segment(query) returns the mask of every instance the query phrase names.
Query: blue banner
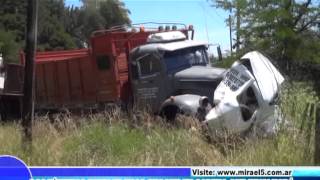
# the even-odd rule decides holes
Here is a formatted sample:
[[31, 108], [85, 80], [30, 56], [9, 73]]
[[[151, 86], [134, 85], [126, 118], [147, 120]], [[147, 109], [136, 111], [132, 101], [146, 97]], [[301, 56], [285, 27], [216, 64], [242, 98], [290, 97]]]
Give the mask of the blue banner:
[[153, 177], [157, 176], [172, 177], [190, 177], [190, 168], [141, 168], [135, 168], [131, 167], [125, 168], [116, 167], [100, 168], [95, 167], [87, 168], [83, 167], [69, 168], [65, 167], [55, 168], [51, 167], [47, 168], [36, 168], [38, 167], [32, 168], [30, 168], [33, 176], [65, 176], [63, 177], [70, 176], [101, 176], [112, 177], [116, 176], [143, 177]]
[[289, 179], [287, 180], [296, 179], [300, 180], [311, 179], [320, 179], [320, 167], [316, 167], [278, 166], [280, 167], [272, 166], [240, 166], [236, 167], [220, 166], [188, 167], [28, 167], [24, 162], [17, 158], [12, 156], [0, 156], [0, 180], [145, 180], [149, 179], [156, 180], [176, 180], [181, 179], [186, 180], [199, 179], [223, 179], [227, 180], [232, 179], [282, 179], [280, 180]]

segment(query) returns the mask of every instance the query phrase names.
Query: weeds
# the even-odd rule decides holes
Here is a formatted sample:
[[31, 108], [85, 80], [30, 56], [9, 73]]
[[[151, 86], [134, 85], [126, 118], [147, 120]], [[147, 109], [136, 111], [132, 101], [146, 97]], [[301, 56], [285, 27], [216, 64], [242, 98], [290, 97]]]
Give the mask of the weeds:
[[8, 154], [17, 156], [24, 160], [28, 165], [173, 165], [292, 165], [313, 165], [314, 121], [314, 108], [319, 100], [310, 86], [299, 83], [293, 83], [284, 88], [280, 106], [285, 119], [281, 125], [279, 133], [271, 138], [254, 138], [246, 139], [237, 137], [227, 138], [209, 143], [203, 133], [200, 123], [191, 117], [179, 116], [174, 125], [166, 123], [160, 118], [152, 116], [145, 112], [141, 112], [138, 119], [133, 120], [116, 108], [111, 111], [81, 116], [73, 116], [69, 113], [59, 114], [52, 116], [46, 115], [37, 117], [33, 124], [33, 152], [23, 152], [21, 145], [21, 126], [16, 122], [6, 123], [0, 126], [0, 154]]

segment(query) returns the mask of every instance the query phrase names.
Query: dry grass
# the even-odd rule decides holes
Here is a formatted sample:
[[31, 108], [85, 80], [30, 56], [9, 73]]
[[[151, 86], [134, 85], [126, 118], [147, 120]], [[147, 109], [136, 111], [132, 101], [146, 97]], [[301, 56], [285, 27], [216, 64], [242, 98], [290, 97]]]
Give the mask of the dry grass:
[[291, 126], [283, 125], [277, 136], [270, 138], [255, 138], [245, 139], [237, 137], [231, 138], [222, 138], [222, 140], [209, 143], [203, 133], [200, 125], [194, 118], [181, 116], [174, 125], [165, 123], [160, 118], [151, 116], [147, 113], [141, 111], [140, 118], [132, 120], [119, 110], [115, 109], [111, 112], [104, 112], [96, 114], [90, 114], [83, 116], [73, 116], [69, 113], [61, 114], [56, 114], [50, 123], [49, 116], [39, 116], [33, 124], [33, 145], [32, 152], [24, 152], [21, 143], [21, 128], [18, 122], [5, 123], [0, 126], [0, 154], [8, 154], [17, 156], [24, 160], [28, 165], [297, 165], [312, 165], [313, 148], [312, 131], [313, 126], [301, 122], [308, 122], [312, 125], [313, 121], [307, 121], [311, 116], [303, 113], [309, 101], [319, 102], [314, 92], [300, 84], [294, 84], [285, 89], [282, 101], [282, 110]]

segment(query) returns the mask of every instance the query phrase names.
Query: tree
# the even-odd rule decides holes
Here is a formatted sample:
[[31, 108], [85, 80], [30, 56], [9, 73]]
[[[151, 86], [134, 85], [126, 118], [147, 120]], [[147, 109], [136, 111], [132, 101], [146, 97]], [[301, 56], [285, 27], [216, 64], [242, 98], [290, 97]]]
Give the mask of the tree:
[[25, 35], [26, 19], [26, 9], [27, 5], [26, 0], [16, 0], [14, 1], [10, 0], [1, 0], [0, 13], [1, 14], [0, 19], [0, 29], [4, 31], [9, 32], [14, 36], [14, 41], [19, 42], [23, 40]]
[[105, 1], [101, 1], [99, 11], [102, 17], [104, 18], [105, 22], [104, 26], [105, 28], [109, 28], [116, 25], [129, 25], [131, 22], [128, 16], [128, 15], [130, 12], [127, 8], [126, 10], [124, 3], [119, 1], [120, 0], [109, 0]]
[[83, 34], [85, 34], [83, 31], [85, 22], [84, 21], [84, 14], [83, 10], [78, 7], [72, 7], [67, 7], [65, 10], [65, 17], [63, 21], [64, 23], [65, 31], [72, 36], [73, 40], [78, 48], [84, 47], [84, 44], [82, 43], [86, 42], [86, 36]]
[[74, 40], [71, 35], [67, 33], [65, 26], [68, 25], [63, 23], [65, 15], [64, 2], [63, 0], [43, 0], [39, 1], [38, 34], [38, 50], [54, 50], [71, 49], [76, 47]]
[[[39, 3], [38, 33], [38, 44], [39, 50], [66, 49], [68, 49], [76, 47], [71, 36], [65, 32], [64, 24], [61, 22], [64, 18], [64, 0], [40, 0]], [[0, 9], [0, 13], [4, 15], [0, 17], [0, 35], [2, 39], [6, 39], [6, 41], [2, 41], [3, 46], [7, 51], [2, 53], [7, 55], [7, 52], [10, 52], [6, 59], [10, 57], [11, 62], [15, 56], [15, 61], [18, 61], [18, 49], [24, 49], [24, 44], [26, 29], [26, 16], [27, 0], [19, 0], [15, 1], [7, 0], [3, 0]], [[11, 37], [10, 41], [8, 41], [8, 37]], [[14, 51], [16, 55], [12, 54]]]
[[[83, 6], [80, 8], [75, 8], [71, 7], [67, 13], [68, 18], [72, 23], [72, 28], [67, 30], [71, 34], [75, 37], [77, 37], [77, 44], [83, 46], [84, 43], [89, 43], [88, 40], [92, 32], [96, 30], [104, 29], [109, 28], [116, 25], [129, 25], [131, 22], [128, 16], [130, 12], [129, 10], [125, 8], [125, 4], [118, 0], [82, 0]], [[66, 27], [70, 27], [67, 24]]]
[[230, 7], [237, 7], [236, 3], [241, 2], [239, 9], [239, 14], [241, 18], [241, 24], [237, 31], [241, 38], [239, 38], [242, 45], [242, 52], [254, 49], [263, 51], [263, 52], [277, 60], [284, 67], [289, 67], [286, 69], [290, 69], [290, 62], [297, 60], [300, 61], [305, 61], [320, 62], [319, 55], [320, 46], [319, 42], [320, 2], [315, 0], [306, 0], [302, 1], [288, 0], [244, 0], [236, 1], [218, 0], [213, 2], [215, 7], [226, 9]]
[[27, 5], [25, 0], [19, 0], [15, 1], [7, 0], [2, 0], [0, 8], [0, 50], [6, 62], [14, 62], [18, 60], [19, 49], [23, 46], [24, 42], [25, 32], [25, 27], [26, 21], [25, 17], [26, 13], [26, 7]]
[[233, 48], [236, 48], [238, 52], [239, 51], [241, 42], [240, 39], [241, 21], [241, 17], [244, 16], [245, 12], [245, 9], [248, 4], [247, 0], [215, 0], [217, 1], [213, 1], [213, 6], [217, 8], [221, 8], [229, 12], [231, 16], [231, 19], [226, 20], [228, 26], [231, 26], [232, 31], [235, 31], [236, 33], [236, 37], [235, 42], [233, 46]]
[[18, 57], [19, 48], [19, 44], [14, 40], [15, 38], [15, 34], [11, 32], [3, 31], [5, 30], [0, 30], [0, 54], [2, 54], [3, 59], [7, 62], [14, 62]]
[[[65, 7], [64, 0], [39, 0], [38, 33], [38, 50], [42, 51], [47, 50], [58, 50], [78, 48], [84, 47], [88, 42], [91, 33], [96, 30], [108, 28], [115, 25], [130, 24], [130, 20], [128, 16], [129, 10], [126, 9], [124, 3], [118, 0], [83, 0], [84, 7]], [[24, 49], [26, 28], [26, 16], [27, 0], [1, 0], [0, 13], [0, 49], [5, 57], [11, 61], [18, 61], [19, 49]]]

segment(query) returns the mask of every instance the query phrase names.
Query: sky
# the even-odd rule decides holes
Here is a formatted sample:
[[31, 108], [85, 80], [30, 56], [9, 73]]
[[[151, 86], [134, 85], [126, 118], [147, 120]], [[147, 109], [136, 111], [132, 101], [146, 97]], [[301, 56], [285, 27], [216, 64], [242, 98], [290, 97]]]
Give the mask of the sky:
[[[220, 44], [222, 51], [229, 50], [229, 29], [226, 25], [225, 20], [228, 16], [228, 13], [222, 10], [211, 7], [211, 0], [122, 0], [125, 4], [126, 8], [130, 10], [129, 16], [132, 22], [132, 23], [153, 22], [176, 22], [183, 23], [187, 25], [193, 25], [195, 30], [195, 40], [205, 41], [211, 44]], [[73, 5], [76, 6], [81, 6], [80, 0], [65, 0], [67, 6]], [[215, 50], [215, 46], [211, 47], [211, 51]]]

